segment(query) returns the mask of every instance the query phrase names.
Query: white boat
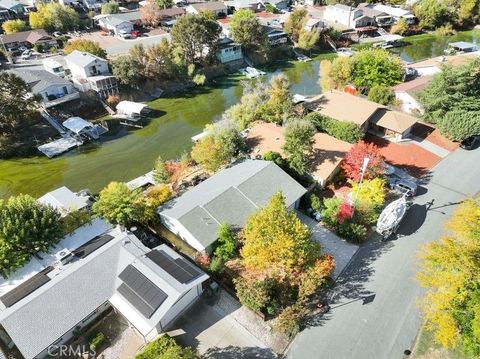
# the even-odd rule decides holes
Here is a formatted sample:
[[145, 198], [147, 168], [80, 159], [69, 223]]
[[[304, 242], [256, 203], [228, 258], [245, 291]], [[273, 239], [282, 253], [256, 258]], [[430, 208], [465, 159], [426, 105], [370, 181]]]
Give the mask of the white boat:
[[265, 75], [265, 72], [249, 66], [243, 69], [240, 69], [240, 72], [244, 75], [249, 78], [255, 78], [260, 76]]
[[376, 231], [385, 238], [396, 232], [400, 223], [405, 215], [408, 208], [409, 207], [405, 196], [402, 197], [389, 204], [382, 212], [377, 220]]
[[338, 56], [346, 57], [350, 57], [354, 55], [355, 54], [355, 50], [350, 48], [338, 48], [336, 51]]

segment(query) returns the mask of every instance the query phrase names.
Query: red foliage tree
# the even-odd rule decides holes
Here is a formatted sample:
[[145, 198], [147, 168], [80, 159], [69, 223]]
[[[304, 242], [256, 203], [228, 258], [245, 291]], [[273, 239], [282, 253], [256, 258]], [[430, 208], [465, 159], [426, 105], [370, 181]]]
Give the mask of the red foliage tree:
[[347, 202], [343, 202], [340, 206], [337, 215], [337, 220], [340, 224], [343, 223], [351, 218], [353, 209], [351, 204]]
[[367, 157], [370, 159], [369, 163], [364, 175], [364, 179], [371, 179], [376, 177], [380, 174], [384, 172], [385, 163], [384, 162], [384, 158], [380, 153], [379, 149], [375, 144], [362, 141], [360, 141], [352, 147], [350, 151], [346, 154], [344, 159], [342, 162], [341, 167], [347, 177], [355, 181], [359, 181], [361, 176], [361, 172], [363, 164], [364, 158]]

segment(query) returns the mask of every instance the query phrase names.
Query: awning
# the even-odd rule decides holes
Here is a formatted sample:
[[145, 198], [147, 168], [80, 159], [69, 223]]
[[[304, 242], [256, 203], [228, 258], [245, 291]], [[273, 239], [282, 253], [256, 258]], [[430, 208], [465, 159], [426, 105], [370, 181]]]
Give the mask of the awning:
[[129, 101], [123, 101], [119, 102], [116, 108], [117, 109], [117, 113], [126, 115], [139, 114], [140, 114], [142, 110], [148, 107], [146, 104]]
[[65, 121], [63, 122], [63, 126], [69, 130], [77, 134], [78, 134], [83, 130], [86, 128], [91, 128], [93, 125], [89, 122], [79, 117], [70, 117]]

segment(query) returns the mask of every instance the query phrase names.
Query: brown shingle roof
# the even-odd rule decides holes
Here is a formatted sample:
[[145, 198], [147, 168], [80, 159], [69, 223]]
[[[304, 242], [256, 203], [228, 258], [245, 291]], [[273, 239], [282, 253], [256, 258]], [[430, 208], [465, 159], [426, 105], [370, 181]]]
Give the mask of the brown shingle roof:
[[412, 127], [418, 120], [414, 117], [409, 115], [398, 111], [392, 111], [384, 108], [377, 110], [377, 111], [371, 120], [372, 123], [376, 123], [376, 125], [393, 131], [400, 134], [404, 132], [408, 129]]
[[185, 14], [185, 9], [181, 8], [170, 8], [166, 9], [159, 10], [160, 16], [165, 17], [176, 17]]
[[198, 11], [207, 10], [215, 11], [218, 10], [222, 10], [226, 9], [226, 4], [225, 6], [224, 2], [218, 1], [207, 1], [209, 2], [201, 3], [197, 3], [190, 5]]
[[395, 92], [405, 92], [411, 94], [421, 91], [426, 87], [427, 83], [431, 80], [432, 76], [421, 76], [411, 81], [401, 83], [393, 87], [393, 88]]
[[34, 30], [26, 31], [14, 33], [2, 36], [3, 42], [6, 44], [18, 42], [28, 42], [34, 45], [38, 41], [42, 39], [49, 40], [53, 38], [47, 34], [45, 30], [41, 29]]

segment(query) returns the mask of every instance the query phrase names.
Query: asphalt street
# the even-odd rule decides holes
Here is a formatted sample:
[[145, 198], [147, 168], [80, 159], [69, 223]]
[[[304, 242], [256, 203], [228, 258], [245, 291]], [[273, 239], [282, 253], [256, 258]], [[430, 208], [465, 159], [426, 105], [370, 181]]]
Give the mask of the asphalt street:
[[470, 152], [459, 149], [447, 157], [433, 169], [430, 177], [424, 180], [424, 185], [398, 231], [399, 235], [391, 241], [383, 242], [379, 238], [371, 239], [359, 250], [338, 280], [332, 294], [331, 303], [331, 311], [321, 318], [312, 318], [307, 328], [297, 335], [286, 354], [287, 358], [304, 359], [390, 359], [403, 358], [405, 350], [412, 349], [417, 332], [421, 325], [421, 315], [418, 303], [423, 291], [416, 281], [415, 277], [418, 261], [416, 256], [421, 245], [430, 241], [438, 239], [444, 231], [443, 226], [459, 203], [468, 196], [474, 195], [480, 192], [480, 149]]

